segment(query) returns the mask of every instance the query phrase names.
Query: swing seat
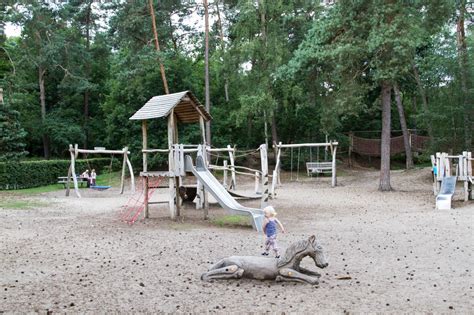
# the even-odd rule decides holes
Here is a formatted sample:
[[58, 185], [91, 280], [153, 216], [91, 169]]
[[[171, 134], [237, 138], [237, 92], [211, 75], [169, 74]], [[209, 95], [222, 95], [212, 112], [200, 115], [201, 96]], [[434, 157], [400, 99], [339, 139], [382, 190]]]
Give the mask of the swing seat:
[[96, 190], [101, 191], [106, 190], [112, 187], [110, 186], [104, 186], [97, 185], [93, 186], [90, 186], [90, 188]]
[[315, 173], [319, 174], [324, 173], [331, 173], [332, 171], [332, 162], [308, 162], [306, 163], [307, 171], [307, 175], [309, 176]]

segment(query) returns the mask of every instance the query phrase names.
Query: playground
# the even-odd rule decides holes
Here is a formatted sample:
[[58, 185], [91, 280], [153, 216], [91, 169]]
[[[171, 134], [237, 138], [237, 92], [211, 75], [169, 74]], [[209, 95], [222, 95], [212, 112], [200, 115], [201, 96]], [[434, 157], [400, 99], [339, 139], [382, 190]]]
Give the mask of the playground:
[[[472, 268], [474, 264], [472, 230], [474, 204], [463, 201], [462, 188], [455, 191], [452, 210], [434, 210], [433, 180], [429, 168], [392, 172], [393, 193], [382, 193], [377, 190], [378, 170], [339, 168], [337, 187], [331, 188], [331, 176], [312, 178], [300, 174], [299, 181], [290, 181], [290, 174], [281, 172], [284, 189], [278, 189], [277, 199], [270, 200], [288, 232], [279, 236], [280, 247], [284, 249], [293, 242], [314, 234], [324, 248], [330, 266], [317, 270], [322, 274], [319, 286], [243, 279], [206, 282], [200, 281], [200, 275], [221, 258], [232, 255], [260, 255], [264, 236], [254, 231], [248, 220], [234, 222], [224, 209], [209, 199], [209, 220], [204, 220], [202, 210], [197, 210], [193, 204], [185, 203], [177, 222], [170, 219], [168, 204], [150, 204], [148, 220], [139, 219], [133, 226], [119, 220], [124, 206], [130, 195], [129, 190], [119, 195], [120, 187], [113, 187], [106, 191], [81, 190], [82, 198], [66, 197], [63, 190], [26, 196], [15, 192], [1, 192], [0, 228], [3, 232], [0, 242], [1, 295], [0, 312], [13, 312], [19, 310], [30, 312], [93, 312], [106, 309], [113, 312], [340, 312], [445, 312], [469, 313], [473, 308]], [[237, 176], [239, 188], [252, 190], [255, 182], [250, 177]], [[243, 206], [260, 208], [260, 200], [240, 201]], [[153, 198], [167, 200], [169, 192], [165, 190], [154, 193]], [[315, 266], [305, 259], [303, 265], [314, 270]]]

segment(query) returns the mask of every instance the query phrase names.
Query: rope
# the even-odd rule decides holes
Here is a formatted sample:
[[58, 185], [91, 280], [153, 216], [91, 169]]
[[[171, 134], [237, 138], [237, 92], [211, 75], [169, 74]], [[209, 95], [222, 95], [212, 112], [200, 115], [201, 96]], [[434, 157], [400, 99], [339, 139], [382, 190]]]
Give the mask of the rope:
[[245, 154], [237, 155], [234, 156], [234, 159], [241, 157], [247, 156], [253, 154], [251, 153], [255, 153], [259, 151], [258, 149], [256, 150], [254, 150], [249, 153]]
[[114, 154], [112, 154], [111, 159], [110, 166], [109, 164], [108, 170], [107, 183], [110, 187], [110, 184], [112, 180], [112, 170], [113, 164]]

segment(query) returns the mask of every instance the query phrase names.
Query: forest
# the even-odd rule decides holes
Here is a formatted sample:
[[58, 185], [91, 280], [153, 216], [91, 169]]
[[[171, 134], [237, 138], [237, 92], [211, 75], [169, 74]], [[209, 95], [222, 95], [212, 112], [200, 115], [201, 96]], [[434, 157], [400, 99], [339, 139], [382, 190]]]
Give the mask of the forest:
[[[214, 146], [236, 145], [240, 148], [255, 148], [266, 141], [272, 143], [324, 142], [325, 138], [336, 139], [347, 148], [349, 132], [369, 138], [382, 139], [382, 146], [394, 135], [400, 135], [405, 128], [430, 138], [427, 154], [442, 150], [453, 152], [472, 150], [473, 114], [473, 7], [467, 0], [370, 1], [262, 0], [205, 0], [201, 1], [167, 0], [105, 1], [81, 0], [59, 1], [20, 1], [3, 1], [0, 8], [2, 35], [0, 42], [0, 87], [3, 91], [0, 112], [0, 160], [8, 162], [19, 160], [67, 158], [69, 144], [78, 143], [80, 147], [131, 148], [132, 160], [139, 165], [141, 145], [141, 125], [128, 119], [154, 95], [190, 90], [208, 107], [213, 119], [210, 125], [210, 143]], [[166, 121], [151, 121], [149, 145], [156, 148], [166, 147]], [[180, 143], [199, 143], [199, 126], [189, 125], [180, 130]], [[21, 28], [21, 36], [7, 36], [3, 30], [7, 23]]]

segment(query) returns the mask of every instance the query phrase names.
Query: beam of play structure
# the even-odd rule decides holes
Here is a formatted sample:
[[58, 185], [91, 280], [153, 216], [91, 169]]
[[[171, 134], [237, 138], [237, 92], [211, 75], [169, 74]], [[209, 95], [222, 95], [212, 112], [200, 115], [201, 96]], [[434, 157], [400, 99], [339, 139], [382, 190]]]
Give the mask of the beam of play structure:
[[273, 146], [276, 148], [288, 148], [307, 147], [330, 147], [331, 145], [336, 146], [338, 145], [338, 142], [329, 142], [325, 143], [310, 143], [290, 144], [282, 144], [280, 143]]

